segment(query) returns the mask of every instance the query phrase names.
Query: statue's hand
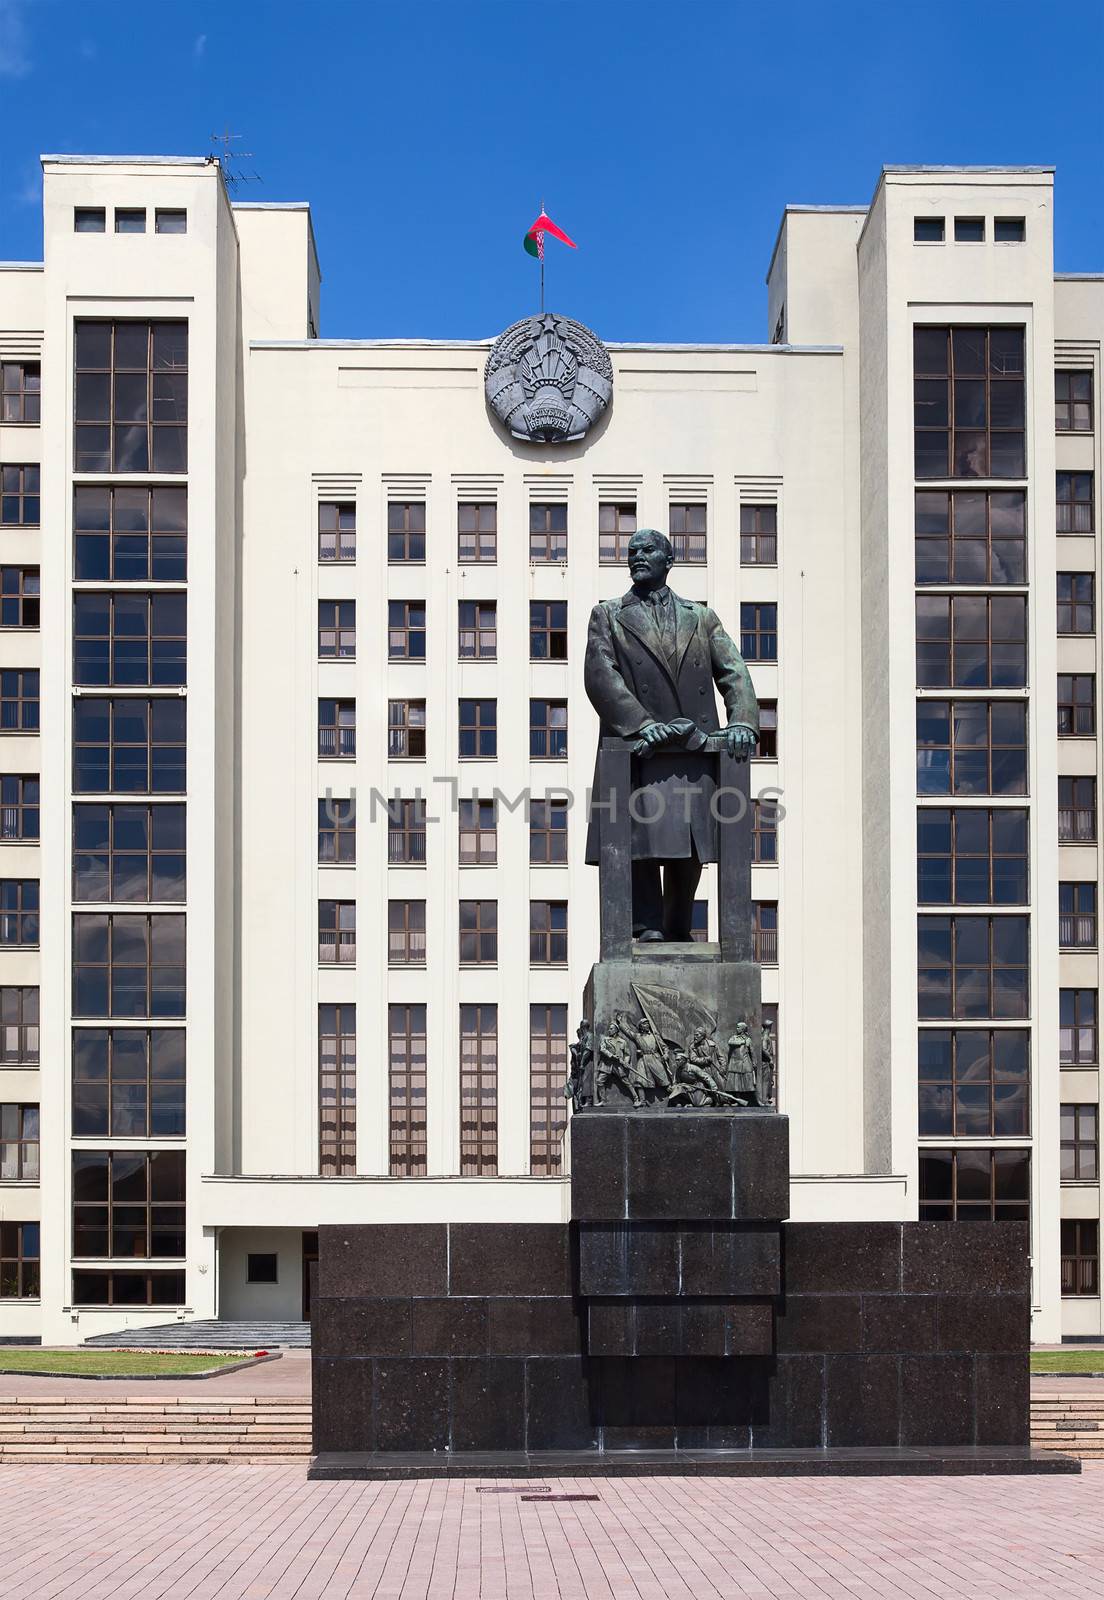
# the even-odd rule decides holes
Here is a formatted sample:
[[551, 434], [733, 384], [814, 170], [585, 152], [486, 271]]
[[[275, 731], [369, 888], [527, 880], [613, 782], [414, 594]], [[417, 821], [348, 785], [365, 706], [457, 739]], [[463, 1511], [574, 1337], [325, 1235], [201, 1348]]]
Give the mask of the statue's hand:
[[633, 753], [639, 756], [646, 755], [661, 747], [668, 739], [670, 732], [667, 723], [653, 722], [646, 725], [640, 730], [633, 748]]
[[758, 742], [758, 737], [754, 729], [747, 724], [733, 723], [724, 730], [727, 753], [738, 761], [745, 761], [753, 754]]

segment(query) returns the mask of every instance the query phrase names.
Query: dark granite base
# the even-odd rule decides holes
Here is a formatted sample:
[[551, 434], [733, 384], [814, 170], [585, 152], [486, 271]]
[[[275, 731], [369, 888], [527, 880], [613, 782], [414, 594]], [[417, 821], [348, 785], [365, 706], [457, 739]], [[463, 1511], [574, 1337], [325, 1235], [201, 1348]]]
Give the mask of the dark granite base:
[[1015, 1447], [921, 1449], [887, 1447], [862, 1449], [655, 1451], [466, 1453], [449, 1451], [406, 1454], [398, 1452], [331, 1452], [313, 1457], [307, 1476], [315, 1480], [354, 1479], [364, 1480], [497, 1478], [598, 1478], [620, 1476], [724, 1476], [729, 1477], [842, 1476], [1076, 1475], [1081, 1472], [1080, 1460], [1054, 1452]]

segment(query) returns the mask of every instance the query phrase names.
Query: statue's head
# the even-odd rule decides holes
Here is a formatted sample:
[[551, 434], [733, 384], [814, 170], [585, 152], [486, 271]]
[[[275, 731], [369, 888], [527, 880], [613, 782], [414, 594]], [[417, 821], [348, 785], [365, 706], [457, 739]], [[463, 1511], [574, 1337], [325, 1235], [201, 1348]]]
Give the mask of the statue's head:
[[703, 1025], [696, 1028], [693, 1036], [696, 1043], [702, 1042], [709, 1036], [709, 1029]]
[[634, 585], [648, 589], [660, 587], [665, 581], [674, 560], [673, 546], [667, 536], [655, 529], [640, 529], [630, 537], [627, 556], [629, 571]]
[[739, 1034], [746, 1035], [749, 1031], [747, 1022], [741, 1020], [736, 1025], [736, 1032]]

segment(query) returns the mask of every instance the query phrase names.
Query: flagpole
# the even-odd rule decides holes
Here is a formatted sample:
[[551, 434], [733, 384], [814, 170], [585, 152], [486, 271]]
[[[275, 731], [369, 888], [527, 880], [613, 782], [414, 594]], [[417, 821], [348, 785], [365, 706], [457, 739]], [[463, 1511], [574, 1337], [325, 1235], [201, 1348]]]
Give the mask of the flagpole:
[[[540, 251], [540, 314], [544, 316], [545, 304], [545, 284], [544, 239], [542, 234], [539, 239]], [[540, 214], [543, 218], [545, 213], [544, 202], [542, 197]]]

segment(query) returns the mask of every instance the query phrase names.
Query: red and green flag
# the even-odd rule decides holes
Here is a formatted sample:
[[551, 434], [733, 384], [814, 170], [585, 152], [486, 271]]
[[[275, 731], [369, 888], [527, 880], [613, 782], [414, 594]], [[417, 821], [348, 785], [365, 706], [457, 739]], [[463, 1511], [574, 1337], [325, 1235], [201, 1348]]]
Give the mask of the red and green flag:
[[544, 237], [546, 233], [550, 234], [572, 248], [577, 248], [576, 244], [554, 223], [543, 210], [524, 236], [523, 246], [527, 253], [543, 262], [544, 258]]

